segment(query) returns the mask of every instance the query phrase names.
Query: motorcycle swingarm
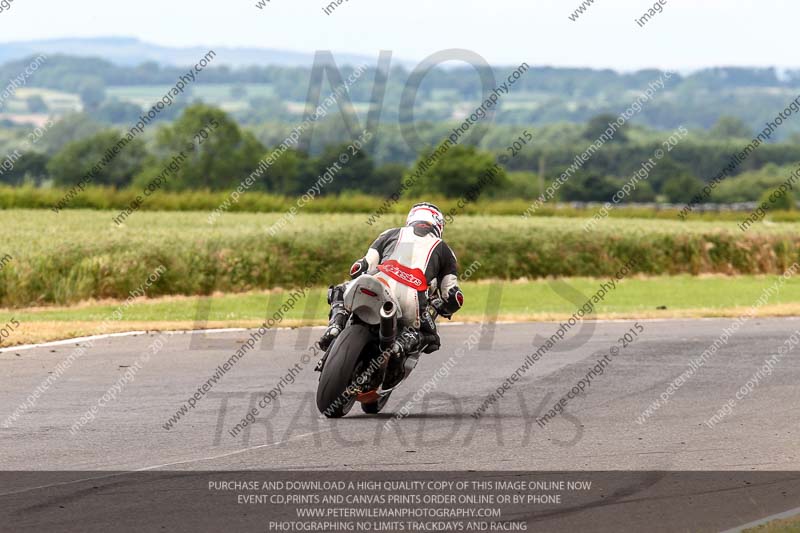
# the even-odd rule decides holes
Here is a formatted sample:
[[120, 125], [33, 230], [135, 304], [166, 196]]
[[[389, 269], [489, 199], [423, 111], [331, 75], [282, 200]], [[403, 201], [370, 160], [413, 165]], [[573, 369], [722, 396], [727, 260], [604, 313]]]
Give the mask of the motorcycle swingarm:
[[416, 366], [420, 354], [417, 352], [406, 357], [404, 364], [404, 377], [393, 387], [385, 389], [381, 385], [375, 392], [380, 396], [385, 396], [391, 393], [405, 381]]

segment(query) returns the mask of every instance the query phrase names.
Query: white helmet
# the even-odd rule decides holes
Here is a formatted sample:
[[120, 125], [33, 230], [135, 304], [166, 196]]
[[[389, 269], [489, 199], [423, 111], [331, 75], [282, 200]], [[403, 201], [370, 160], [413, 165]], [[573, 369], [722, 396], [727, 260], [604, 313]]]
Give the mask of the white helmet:
[[414, 205], [409, 212], [406, 222], [407, 226], [422, 222], [432, 226], [437, 237], [441, 238], [445, 224], [444, 216], [437, 206], [427, 202], [423, 202]]

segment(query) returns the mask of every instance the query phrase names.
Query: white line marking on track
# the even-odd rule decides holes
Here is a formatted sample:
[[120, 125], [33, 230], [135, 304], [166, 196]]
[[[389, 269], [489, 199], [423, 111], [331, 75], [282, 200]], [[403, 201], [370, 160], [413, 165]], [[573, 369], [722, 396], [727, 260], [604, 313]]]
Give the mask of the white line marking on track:
[[[58, 346], [91, 340], [96, 340], [119, 337], [134, 336], [157, 332], [170, 335], [184, 334], [193, 332], [214, 333], [221, 333], [251, 331], [255, 328], [217, 328], [219, 329], [177, 330], [170, 330], [166, 331], [154, 330], [121, 332], [80, 337], [61, 340], [0, 348], [0, 353], [32, 349], [42, 347]], [[733, 317], [706, 317], [702, 318], [672, 318], [624, 319], [600, 319], [591, 321], [598, 323], [623, 323], [637, 320], [641, 322], [662, 322], [727, 320]], [[529, 324], [557, 324], [561, 322], [551, 320], [543, 321], [498, 321], [493, 324], [500, 325]], [[480, 322], [457, 322], [440, 323], [437, 327], [446, 327], [472, 325]], [[299, 328], [295, 327], [286, 327], [272, 328], [271, 331], [282, 331], [307, 328], [313, 329], [325, 326], [304, 326]], [[766, 318], [778, 318], [788, 320], [800, 320], [800, 317], [762, 317]]]
[[214, 460], [236, 455], [258, 449], [272, 447], [303, 438], [320, 434], [332, 431], [333, 428], [302, 434], [280, 441], [250, 447], [209, 457], [193, 459], [144, 467], [126, 472], [115, 473], [102, 476], [91, 477], [22, 489], [4, 493], [0, 493], [0, 497], [18, 494], [53, 487], [74, 484], [82, 482], [117, 477], [133, 473], [150, 471], [162, 468], [179, 465]]
[[[70, 344], [92, 340], [99, 340], [109, 338], [143, 335], [156, 332], [171, 335], [183, 334], [195, 332], [210, 333], [216, 333], [237, 332], [250, 331], [254, 328], [220, 328], [216, 329], [180, 330], [158, 331], [160, 330], [135, 331], [101, 334], [33, 344], [21, 345], [4, 348], [0, 348], [0, 353], [46, 347]], [[298, 328], [281, 327], [283, 328], [272, 328], [273, 331], [296, 329]]]
[[800, 515], [800, 507], [769, 516], [762, 519], [745, 524], [726, 530], [720, 533], [739, 533], [744, 530], [756, 527], [767, 523], [774, 520], [789, 518]]
[[[191, 459], [169, 463], [144, 467], [127, 472], [115, 473], [102, 476], [91, 477], [22, 489], [4, 493], [0, 493], [0, 497], [9, 496], [42, 489], [79, 483], [86, 481], [105, 479], [127, 475], [138, 472], [144, 472], [172, 466], [195, 463], [214, 460], [232, 456], [258, 449], [266, 448], [276, 446], [303, 438], [328, 433], [335, 428], [329, 428], [322, 430], [316, 431], [303, 434], [283, 440], [232, 451], [209, 457]], [[430, 409], [430, 411], [442, 410], [445, 406]]]

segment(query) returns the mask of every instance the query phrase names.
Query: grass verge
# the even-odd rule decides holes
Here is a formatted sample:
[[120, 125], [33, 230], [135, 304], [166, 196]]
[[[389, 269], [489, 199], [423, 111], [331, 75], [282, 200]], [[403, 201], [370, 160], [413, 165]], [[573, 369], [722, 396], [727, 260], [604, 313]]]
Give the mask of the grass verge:
[[[403, 216], [387, 215], [376, 221], [362, 215], [299, 214], [279, 230], [281, 215], [229, 213], [211, 225], [205, 212], [136, 212], [119, 227], [111, 221], [112, 212], [76, 210], [60, 212], [0, 209], [0, 226], [6, 229], [0, 251], [0, 307], [23, 308], [35, 305], [70, 305], [89, 299], [124, 299], [157, 270], [163, 272], [147, 291], [149, 297], [176, 295], [197, 296], [217, 291], [233, 293], [297, 286], [312, 278], [324, 281], [340, 279], [382, 230], [404, 224]], [[631, 219], [605, 219], [586, 232], [580, 219], [482, 216], [456, 217], [446, 231], [447, 241], [458, 256], [462, 268], [480, 262], [471, 279], [538, 279], [554, 276], [572, 278], [584, 276], [600, 278], [614, 274], [621, 265], [636, 259], [634, 274], [664, 276], [712, 274], [735, 275], [780, 274], [800, 258], [800, 223], [771, 224], [759, 223], [745, 233], [729, 222], [690, 222]]]
[[743, 533], [800, 533], [800, 516], [791, 518], [772, 521], [753, 528], [749, 528], [743, 531]]
[[[121, 320], [112, 319], [122, 302], [112, 301], [88, 301], [71, 307], [48, 307], [0, 310], [0, 324], [20, 323], [0, 344], [6, 346], [111, 332], [139, 330], [174, 330], [256, 326], [283, 306], [289, 297], [288, 291], [276, 290], [236, 294], [219, 294], [209, 297], [172, 296], [138, 300], [121, 312]], [[743, 314], [777, 278], [773, 276], [686, 276], [641, 277], [624, 280], [598, 304], [592, 317], [598, 319], [733, 317]], [[465, 307], [456, 317], [458, 321], [480, 322], [495, 316], [498, 321], [557, 321], [567, 319], [607, 280], [592, 278], [568, 278], [559, 280], [515, 281], [493, 280], [463, 283], [466, 300]], [[279, 327], [295, 327], [303, 325], [322, 325], [328, 322], [324, 288], [313, 290], [286, 314]], [[792, 278], [758, 310], [757, 316], [800, 316], [800, 279]], [[105, 320], [108, 328], [100, 328]]]

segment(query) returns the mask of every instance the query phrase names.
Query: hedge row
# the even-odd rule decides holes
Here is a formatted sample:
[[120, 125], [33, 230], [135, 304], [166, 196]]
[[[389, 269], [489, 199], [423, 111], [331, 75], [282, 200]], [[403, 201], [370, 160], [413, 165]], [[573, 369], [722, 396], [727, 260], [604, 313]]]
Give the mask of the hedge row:
[[[531, 208], [533, 200], [518, 199], [512, 200], [495, 200], [481, 199], [459, 207], [459, 199], [437, 197], [415, 198], [403, 198], [398, 202], [387, 202], [386, 198], [357, 194], [346, 194], [338, 196], [322, 196], [304, 204], [303, 211], [309, 213], [373, 213], [384, 205], [388, 206], [385, 212], [398, 214], [407, 212], [409, 205], [421, 200], [432, 201], [445, 211], [455, 208], [459, 213], [470, 214], [520, 216]], [[143, 200], [139, 209], [143, 211], [200, 211], [213, 212], [227, 201], [228, 206], [223, 213], [284, 213], [298, 202], [298, 198], [279, 196], [256, 191], [240, 194], [237, 202], [230, 202], [230, 192], [215, 192], [206, 190], [175, 192], [157, 190]], [[68, 189], [0, 186], [0, 209], [50, 209], [66, 196]], [[142, 191], [135, 189], [118, 189], [103, 187], [89, 187], [73, 197], [65, 209], [121, 210], [130, 206]], [[646, 207], [620, 206], [610, 211], [611, 218], [653, 218], [669, 220], [676, 220], [679, 209], [659, 209]], [[535, 217], [550, 217], [554, 216], [581, 218], [593, 216], [597, 209], [576, 208], [561, 204], [544, 206], [533, 211]], [[692, 213], [691, 218], [697, 220], [742, 220], [746, 213], [724, 212]], [[770, 219], [777, 221], [800, 221], [800, 211], [770, 213]]]
[[[362, 256], [379, 231], [402, 223], [403, 216], [386, 216], [373, 226], [366, 223], [367, 215], [298, 215], [273, 237], [268, 230], [282, 215], [230, 214], [212, 226], [207, 223], [207, 213], [136, 213], [120, 228], [111, 221], [112, 211], [68, 211], [57, 214], [47, 211], [15, 210], [0, 212], [0, 223], [7, 231], [1, 251], [14, 258], [0, 269], [0, 306], [72, 303], [90, 298], [124, 298], [161, 264], [167, 269], [148, 294], [152, 296], [174, 294], [193, 295], [302, 285], [314, 272], [320, 272], [318, 286], [343, 281], [353, 260]], [[779, 274], [800, 258], [800, 229], [796, 224], [760, 225], [743, 234], [731, 223], [605, 220], [591, 232], [583, 231], [583, 221], [565, 218], [522, 219], [518, 217], [458, 217], [447, 227], [445, 238], [457, 253], [462, 269], [476, 260], [482, 264], [471, 279], [493, 278], [510, 279], [556, 276], [611, 276], [627, 260], [638, 257], [635, 273], [653, 275], [720, 273], [729, 274]]]

